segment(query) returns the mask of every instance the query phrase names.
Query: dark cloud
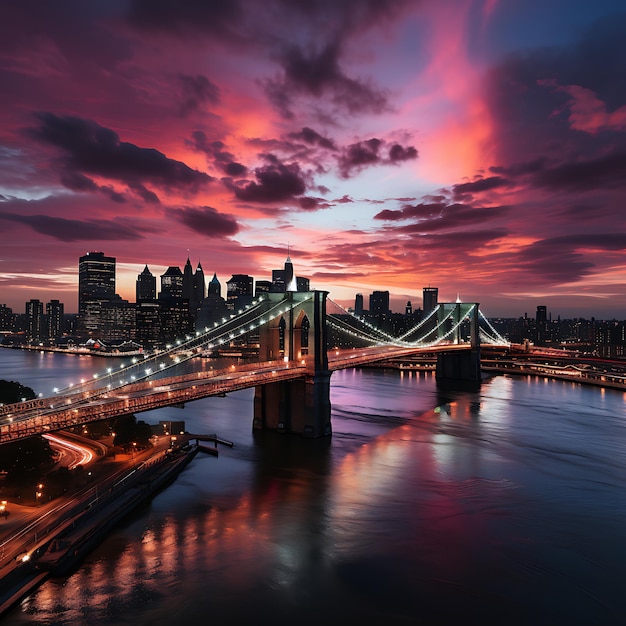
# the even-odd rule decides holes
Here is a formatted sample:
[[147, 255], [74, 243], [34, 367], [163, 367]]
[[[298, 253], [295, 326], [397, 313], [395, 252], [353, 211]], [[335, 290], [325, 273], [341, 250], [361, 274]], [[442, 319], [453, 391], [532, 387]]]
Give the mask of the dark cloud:
[[112, 200], [118, 203], [124, 203], [126, 199], [123, 194], [116, 191], [110, 186], [105, 186], [97, 185], [93, 180], [79, 172], [73, 171], [63, 171], [60, 178], [62, 185], [73, 191], [80, 192], [89, 192], [93, 193], [98, 192], [102, 193], [107, 196]]
[[332, 205], [322, 198], [310, 197], [301, 197], [298, 201], [301, 208], [305, 211], [312, 211], [320, 209], [327, 208], [331, 207]]
[[380, 113], [389, 109], [387, 94], [366, 81], [349, 78], [339, 66], [340, 40], [325, 44], [319, 49], [304, 50], [300, 45], [289, 45], [279, 53], [278, 60], [283, 70], [283, 76], [267, 81], [265, 86], [269, 98], [283, 115], [288, 118], [294, 117], [291, 108], [292, 97], [300, 95], [311, 96], [316, 98], [327, 97], [336, 107], [353, 114], [365, 112]]
[[623, 150], [626, 134], [617, 130], [591, 131], [595, 123], [600, 130], [602, 121], [594, 121], [592, 117], [598, 111], [583, 109], [584, 124], [577, 123], [572, 114], [573, 99], [569, 87], [591, 94], [608, 115], [626, 104], [626, 81], [614, 79], [626, 75], [626, 56], [622, 53], [626, 32], [626, 12], [601, 20], [590, 26], [578, 42], [528, 51], [509, 56], [489, 72], [485, 85], [485, 94], [494, 126], [494, 136], [497, 140], [496, 159], [504, 169], [491, 171], [504, 174], [515, 162], [525, 164], [532, 169], [546, 163], [578, 162], [582, 154], [589, 160], [603, 156], [608, 148]]
[[626, 186], [626, 145], [624, 150], [614, 151], [608, 154], [592, 159], [567, 163], [537, 171], [533, 177], [533, 182], [537, 185], [555, 190], [566, 190], [577, 191], [600, 190], [608, 188], [621, 188]]
[[[386, 229], [399, 233], [426, 233], [443, 230], [452, 230], [460, 228], [464, 228], [502, 217], [509, 211], [509, 207], [500, 206], [492, 207], [473, 207], [463, 204], [454, 204], [436, 203], [430, 204], [422, 203], [414, 206], [406, 205], [400, 210], [384, 210], [375, 215], [374, 219], [389, 221], [398, 221], [413, 220], [410, 224], [399, 226], [390, 226]], [[466, 232], [466, 236], [473, 237], [473, 231]]]
[[183, 117], [197, 111], [202, 111], [208, 105], [212, 104], [214, 105], [220, 103], [220, 92], [218, 87], [203, 75], [190, 76], [182, 74], [178, 76], [182, 91], [181, 100], [180, 112]]
[[393, 144], [389, 150], [389, 162], [395, 162], [404, 161], [418, 158], [418, 153], [416, 149], [412, 146], [404, 147], [399, 144]]
[[454, 185], [453, 190], [454, 195], [457, 199], [464, 196], [466, 194], [473, 194], [509, 186], [512, 184], [510, 180], [497, 176], [486, 178], [481, 178], [471, 182]]
[[294, 139], [301, 140], [308, 144], [317, 146], [331, 150], [336, 150], [337, 148], [333, 141], [321, 135], [314, 130], [308, 127], [303, 127], [301, 131], [290, 133], [289, 137]]
[[359, 172], [365, 167], [377, 164], [395, 164], [402, 161], [417, 158], [417, 151], [413, 146], [403, 147], [398, 144], [393, 144], [388, 151], [387, 156], [383, 156], [383, 152], [386, 148], [386, 142], [377, 138], [371, 138], [371, 139], [359, 141], [349, 145], [343, 149], [338, 159], [339, 170], [342, 177], [347, 178], [355, 171]]
[[248, 168], [244, 165], [236, 161], [234, 155], [227, 151], [225, 144], [221, 141], [210, 141], [203, 131], [194, 131], [192, 134], [192, 140], [188, 143], [195, 149], [206, 154], [210, 158], [212, 159], [215, 166], [232, 178], [239, 178], [247, 174]]
[[238, 0], [178, 0], [174, 3], [168, 0], [130, 0], [128, 15], [129, 22], [135, 27], [143, 30], [160, 31], [184, 36], [191, 32], [209, 34], [225, 39], [232, 37], [233, 29], [241, 19], [243, 15], [241, 4]]
[[287, 164], [282, 162], [273, 155], [265, 155], [268, 164], [253, 170], [257, 181], [249, 182], [243, 186], [234, 186], [233, 191], [238, 199], [249, 202], [268, 203], [282, 202], [290, 200], [302, 195], [306, 189], [305, 177], [297, 162]]
[[133, 144], [121, 141], [115, 132], [92, 121], [70, 116], [59, 117], [51, 113], [40, 113], [36, 115], [40, 126], [27, 129], [26, 134], [40, 141], [58, 148], [64, 153], [60, 160], [62, 172], [83, 172], [120, 181], [140, 190], [142, 185], [146, 182], [165, 187], [177, 187], [195, 191], [200, 186], [211, 181], [211, 177], [206, 174], [190, 168], [184, 163], [167, 158], [164, 154], [154, 149], [141, 148]]
[[353, 203], [354, 201], [351, 197], [346, 194], [345, 193], [342, 197], [337, 199], [333, 200], [334, 203], [339, 204]]
[[229, 237], [235, 235], [239, 230], [239, 224], [234, 216], [227, 214], [222, 214], [212, 207], [206, 206], [201, 208], [190, 207], [174, 209], [169, 209], [168, 214], [182, 223], [195, 232], [208, 237], [216, 238]]
[[70, 219], [45, 215], [25, 215], [10, 213], [0, 213], [0, 220], [4, 220], [23, 224], [28, 226], [37, 232], [65, 242], [78, 241], [97, 241], [126, 240], [130, 241], [143, 239], [144, 235], [133, 224], [126, 224], [121, 220], [84, 220]]

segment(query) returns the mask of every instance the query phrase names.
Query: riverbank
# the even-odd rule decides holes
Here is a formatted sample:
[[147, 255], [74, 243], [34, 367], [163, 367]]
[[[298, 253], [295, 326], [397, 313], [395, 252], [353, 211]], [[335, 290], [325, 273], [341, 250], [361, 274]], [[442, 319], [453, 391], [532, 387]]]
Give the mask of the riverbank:
[[11, 350], [20, 350], [28, 352], [50, 352], [71, 355], [117, 358], [131, 356], [147, 356], [143, 350], [122, 351], [118, 350], [109, 351], [93, 349], [85, 347], [66, 348], [62, 348], [47, 346], [6, 345], [0, 345], [0, 348]]
[[[4, 562], [0, 571], [0, 617], [7, 611], [48, 579], [69, 574], [75, 569], [90, 551], [94, 549], [119, 522], [174, 481], [177, 476], [200, 451], [217, 456], [217, 443], [233, 446], [231, 442], [219, 439], [215, 436], [187, 435], [180, 438], [180, 445], [174, 449], [159, 449], [137, 464], [131, 464], [127, 472], [110, 474], [84, 493], [68, 495], [63, 502], [57, 502], [55, 510], [41, 511], [45, 516], [51, 515], [57, 518], [52, 527], [43, 532], [35, 533], [35, 541], [28, 550]], [[20, 536], [19, 519], [32, 519], [32, 510], [29, 515], [16, 516], [10, 521], [15, 536]], [[199, 441], [213, 441], [215, 448], [203, 447]], [[2, 542], [2, 557], [9, 540]]]

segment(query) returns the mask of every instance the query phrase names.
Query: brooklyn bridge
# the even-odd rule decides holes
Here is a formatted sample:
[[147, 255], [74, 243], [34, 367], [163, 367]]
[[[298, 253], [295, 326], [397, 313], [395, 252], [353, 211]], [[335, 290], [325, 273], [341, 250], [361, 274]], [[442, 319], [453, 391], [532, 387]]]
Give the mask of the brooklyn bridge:
[[[255, 388], [254, 405], [251, 409], [253, 429], [268, 429], [314, 437], [331, 435], [330, 382], [333, 371], [418, 355], [436, 355], [436, 376], [439, 383], [479, 385], [481, 378], [480, 347], [510, 345], [497, 332], [475, 303], [440, 303], [426, 317], [399, 336], [394, 336], [350, 313], [329, 298], [326, 291], [289, 292], [266, 295], [242, 310], [192, 336], [185, 336], [164, 349], [135, 358], [65, 388], [55, 388], [53, 396], [0, 406], [0, 444], [87, 423], [184, 403], [206, 397], [221, 395], [247, 388]], [[258, 348], [258, 360], [213, 370], [201, 366], [202, 356], [241, 343], [252, 336]]]

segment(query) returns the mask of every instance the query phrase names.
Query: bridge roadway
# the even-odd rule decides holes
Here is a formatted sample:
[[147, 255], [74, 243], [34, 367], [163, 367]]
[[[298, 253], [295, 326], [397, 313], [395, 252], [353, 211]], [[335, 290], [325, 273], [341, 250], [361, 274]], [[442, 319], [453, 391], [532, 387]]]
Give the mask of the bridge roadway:
[[[274, 382], [297, 379], [314, 373], [311, 360], [306, 357], [298, 361], [274, 361], [251, 363], [220, 370], [202, 371], [173, 377], [151, 378], [110, 389], [105, 387], [7, 405], [0, 407], [0, 444], [6, 443], [38, 434], [42, 434], [86, 423], [183, 403], [211, 396], [217, 396], [243, 389]], [[329, 371], [334, 371], [415, 354], [432, 354], [443, 351], [469, 349], [467, 344], [453, 345], [440, 345], [430, 348], [396, 348], [384, 346], [345, 350], [328, 350]]]

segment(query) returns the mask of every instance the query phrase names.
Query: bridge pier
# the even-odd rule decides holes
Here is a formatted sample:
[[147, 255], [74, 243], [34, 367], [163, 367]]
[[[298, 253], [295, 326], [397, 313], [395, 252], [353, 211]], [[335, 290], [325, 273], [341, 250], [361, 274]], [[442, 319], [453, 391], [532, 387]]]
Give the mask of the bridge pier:
[[291, 381], [280, 381], [255, 387], [253, 428], [274, 430], [287, 433], [298, 434], [313, 438], [331, 435], [330, 372], [320, 372], [315, 375]]
[[438, 385], [447, 388], [469, 390], [478, 389], [482, 382], [480, 353], [479, 321], [478, 317], [479, 307], [478, 303], [463, 303], [458, 302], [442, 304], [439, 313], [439, 325], [441, 334], [446, 330], [443, 320], [448, 319], [450, 325], [454, 330], [452, 340], [455, 345], [460, 344], [460, 324], [464, 317], [469, 317], [470, 325], [470, 350], [454, 350], [438, 353], [436, 367], [436, 380]]
[[282, 300], [290, 307], [288, 311], [272, 320], [260, 329], [260, 361], [274, 360], [304, 362], [307, 366], [306, 375], [299, 379], [266, 383], [255, 388], [253, 429], [265, 429], [311, 437], [327, 436], [331, 434], [330, 372], [328, 368], [327, 347], [326, 303], [327, 292], [323, 291], [307, 292], [288, 292], [284, 294], [268, 294], [268, 304], [272, 305]]

